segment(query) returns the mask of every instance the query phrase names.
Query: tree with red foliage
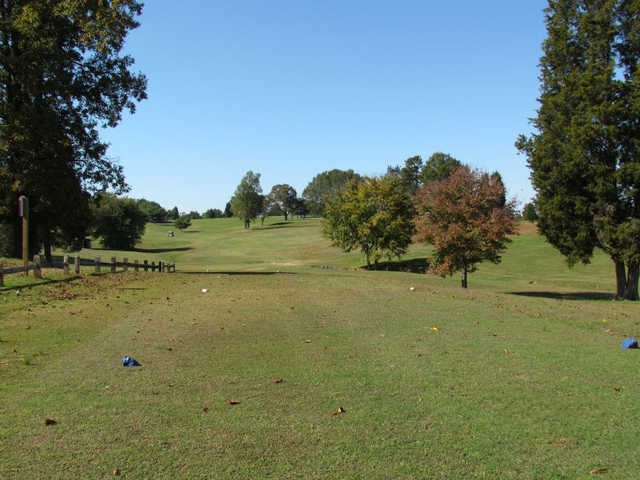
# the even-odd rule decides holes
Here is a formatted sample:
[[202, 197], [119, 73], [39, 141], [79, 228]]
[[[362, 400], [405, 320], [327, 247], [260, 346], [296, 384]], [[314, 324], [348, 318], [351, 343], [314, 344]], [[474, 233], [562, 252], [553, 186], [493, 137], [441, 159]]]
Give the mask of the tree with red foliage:
[[435, 248], [429, 269], [443, 276], [462, 271], [462, 287], [467, 289], [467, 274], [474, 271], [477, 264], [485, 259], [498, 264], [501, 259], [500, 255], [510, 240], [508, 236], [515, 233], [514, 201], [506, 202], [504, 186], [498, 176], [472, 170], [467, 166], [460, 166], [447, 179], [425, 185], [415, 196], [415, 205], [418, 213], [414, 221], [416, 229], [414, 241], [430, 242]]

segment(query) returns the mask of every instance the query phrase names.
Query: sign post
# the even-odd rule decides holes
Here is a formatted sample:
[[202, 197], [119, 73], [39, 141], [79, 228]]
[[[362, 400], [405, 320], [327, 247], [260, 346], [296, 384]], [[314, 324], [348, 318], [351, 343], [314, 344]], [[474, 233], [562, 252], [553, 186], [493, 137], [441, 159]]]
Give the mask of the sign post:
[[29, 246], [29, 203], [28, 199], [25, 195], [21, 195], [18, 200], [18, 213], [22, 220], [23, 233], [22, 238], [22, 246], [23, 262], [25, 270], [23, 275], [28, 276], [28, 268]]

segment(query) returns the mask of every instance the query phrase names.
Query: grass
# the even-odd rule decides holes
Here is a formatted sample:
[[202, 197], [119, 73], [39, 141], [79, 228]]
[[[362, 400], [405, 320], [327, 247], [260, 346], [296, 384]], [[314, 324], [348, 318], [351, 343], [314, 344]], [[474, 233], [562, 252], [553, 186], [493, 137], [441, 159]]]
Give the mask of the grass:
[[[358, 254], [344, 254], [330, 247], [320, 234], [317, 220], [274, 223], [245, 232], [235, 220], [202, 220], [170, 239], [165, 235], [170, 226], [151, 226], [133, 258], [176, 261], [178, 274], [128, 273], [89, 275], [65, 282], [58, 271], [46, 271], [42, 282], [12, 274], [0, 290], [0, 399], [0, 478], [114, 478], [114, 472], [125, 478], [541, 478], [589, 478], [600, 470], [604, 478], [634, 478], [640, 465], [633, 421], [638, 415], [637, 352], [619, 349], [622, 337], [638, 333], [638, 304], [610, 300], [615, 287], [611, 263], [601, 254], [590, 265], [568, 270], [560, 256], [529, 229], [515, 239], [500, 265], [482, 265], [470, 278], [470, 289], [460, 290], [458, 278], [355, 269], [364, 263]], [[142, 363], [140, 368], [122, 368], [120, 361], [126, 353]], [[417, 245], [406, 258], [428, 257], [428, 248]], [[85, 251], [82, 256], [111, 256], [111, 251]], [[45, 426], [45, 418], [55, 419], [58, 424]]]

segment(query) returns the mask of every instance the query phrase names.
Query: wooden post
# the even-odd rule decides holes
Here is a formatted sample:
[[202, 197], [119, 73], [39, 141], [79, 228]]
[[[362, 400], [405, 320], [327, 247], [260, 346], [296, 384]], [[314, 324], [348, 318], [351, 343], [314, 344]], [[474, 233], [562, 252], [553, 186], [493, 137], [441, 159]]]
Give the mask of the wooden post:
[[27, 196], [21, 195], [18, 200], [19, 212], [19, 216], [22, 217], [22, 247], [24, 271], [24, 275], [28, 277], [28, 273], [29, 241], [29, 202]]
[[0, 262], [0, 286], [4, 286], [3, 269], [3, 265], [1, 260]]
[[63, 260], [63, 269], [64, 275], [69, 275], [70, 273], [68, 257], [68, 255], [64, 255]]
[[101, 262], [100, 257], [96, 257], [95, 262], [95, 273], [100, 273], [101, 269]]
[[162, 261], [159, 261], [158, 264], [158, 269], [159, 273], [162, 273], [163, 271], [163, 267], [164, 265]]
[[136, 258], [134, 261], [134, 266], [135, 272], [138, 272], [139, 270], [139, 262]]
[[75, 274], [79, 274], [80, 272], [80, 264], [79, 257], [80, 256], [76, 255], [74, 257], [74, 268]]
[[111, 257], [111, 272], [114, 273], [116, 272], [116, 266], [117, 262], [116, 261], [116, 257]]
[[123, 265], [124, 263], [123, 267], [125, 272], [129, 271], [128, 270], [128, 258], [123, 258]]
[[154, 272], [155, 272], [156, 264], [155, 266], [155, 261], [152, 261], [151, 264], [151, 271]]
[[144, 260], [143, 265], [144, 271], [147, 272], [148, 270], [148, 261], [146, 260]]
[[42, 278], [41, 266], [40, 259], [39, 255], [34, 255], [33, 261], [35, 266], [34, 273], [34, 277], [37, 278]]

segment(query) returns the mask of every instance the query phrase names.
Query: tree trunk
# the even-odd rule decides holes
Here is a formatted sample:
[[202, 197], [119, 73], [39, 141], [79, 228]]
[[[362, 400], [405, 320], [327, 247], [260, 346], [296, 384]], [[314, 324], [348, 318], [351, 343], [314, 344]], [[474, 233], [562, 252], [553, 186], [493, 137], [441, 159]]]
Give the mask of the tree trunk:
[[466, 260], [463, 260], [462, 271], [461, 287], [466, 289], [468, 284], [467, 283], [467, 267]]
[[636, 262], [631, 262], [628, 266], [628, 272], [625, 292], [623, 297], [628, 300], [633, 300], [635, 301], [639, 299], [638, 286], [638, 282], [640, 270], [640, 265]]
[[288, 219], [288, 214], [285, 210], [284, 215], [284, 220], [287, 221]]
[[45, 263], [50, 266], [54, 265], [53, 264], [52, 260], [51, 247], [50, 234], [47, 232], [44, 239], [43, 244], [44, 242], [44, 247]]
[[627, 281], [624, 262], [614, 259], [616, 274], [616, 298], [621, 299], [625, 298], [625, 294], [627, 285]]

